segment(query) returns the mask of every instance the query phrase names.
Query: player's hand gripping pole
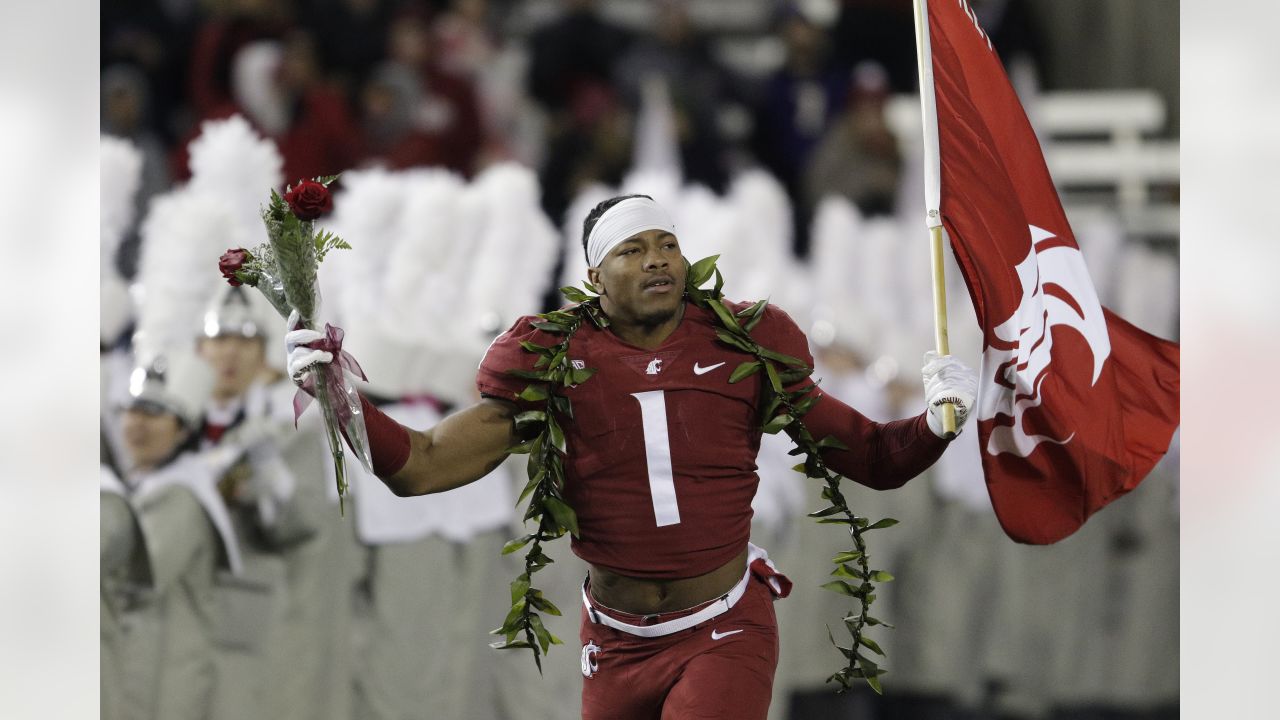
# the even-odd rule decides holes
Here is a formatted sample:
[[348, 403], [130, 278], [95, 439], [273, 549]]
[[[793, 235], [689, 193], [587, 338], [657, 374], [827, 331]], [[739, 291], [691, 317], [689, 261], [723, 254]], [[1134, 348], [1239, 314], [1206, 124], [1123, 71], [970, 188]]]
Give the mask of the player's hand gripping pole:
[[[943, 227], [937, 226], [931, 228], [931, 259], [935, 324], [935, 342], [937, 354], [944, 356], [949, 355], [949, 348], [945, 278], [943, 251]], [[944, 438], [950, 440], [956, 436], [956, 420], [954, 404], [946, 403], [941, 406]]]

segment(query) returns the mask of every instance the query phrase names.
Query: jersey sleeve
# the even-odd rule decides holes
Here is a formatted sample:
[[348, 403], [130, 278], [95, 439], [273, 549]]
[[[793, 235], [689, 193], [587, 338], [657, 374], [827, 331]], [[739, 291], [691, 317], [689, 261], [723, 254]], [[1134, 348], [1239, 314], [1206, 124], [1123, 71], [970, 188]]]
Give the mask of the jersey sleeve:
[[[752, 338], [764, 348], [803, 360], [811, 369], [814, 365], [814, 359], [808, 344], [808, 339], [789, 314], [777, 306], [771, 304], [766, 306], [764, 314], [756, 328], [751, 332]], [[810, 379], [791, 385], [787, 390], [795, 390], [810, 384]], [[735, 307], [735, 312], [743, 309]]]
[[476, 375], [476, 387], [482, 395], [517, 402], [516, 396], [529, 384], [529, 380], [513, 376], [508, 372], [515, 369], [531, 371], [538, 356], [522, 347], [521, 342], [528, 341], [544, 346], [554, 345], [556, 341], [548, 334], [533, 327], [532, 323], [538, 318], [532, 316], [525, 316], [520, 318], [506, 331], [494, 339], [481, 362]]
[[[928, 427], [925, 415], [884, 423], [875, 422], [833, 396], [827, 395], [810, 377], [793, 384], [786, 389], [792, 391], [808, 388], [818, 400], [804, 417], [805, 425], [817, 441], [832, 435], [847, 446], [849, 450], [826, 450], [822, 457], [833, 470], [861, 484], [877, 489], [890, 489], [899, 487], [931, 466], [948, 446], [947, 441], [937, 437]], [[764, 333], [752, 333], [763, 347], [804, 360], [812, 368], [814, 361], [805, 335], [785, 311], [770, 305], [758, 327]]]
[[936, 436], [929, 428], [925, 414], [881, 424], [871, 420], [833, 396], [825, 394], [819, 387], [813, 391], [820, 398], [804, 417], [806, 426], [816, 440], [832, 435], [846, 445], [848, 450], [826, 450], [821, 455], [828, 466], [842, 475], [863, 485], [880, 490], [898, 488], [930, 467], [942, 454], [948, 445], [947, 441]]

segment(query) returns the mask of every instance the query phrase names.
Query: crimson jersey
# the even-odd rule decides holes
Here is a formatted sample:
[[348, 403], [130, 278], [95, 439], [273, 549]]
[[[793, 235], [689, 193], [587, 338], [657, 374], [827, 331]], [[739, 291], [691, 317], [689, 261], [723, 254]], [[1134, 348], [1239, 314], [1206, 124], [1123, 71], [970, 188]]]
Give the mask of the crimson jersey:
[[[563, 391], [572, 404], [574, 419], [563, 422], [567, 445], [565, 497], [577, 513], [580, 535], [572, 540], [573, 551], [585, 561], [633, 577], [671, 579], [701, 575], [725, 564], [745, 548], [750, 534], [751, 504], [758, 483], [755, 461], [761, 438], [762, 373], [735, 384], [727, 382], [731, 372], [750, 357], [716, 340], [717, 320], [711, 312], [686, 303], [683, 321], [658, 349], [647, 350], [628, 344], [609, 331], [584, 321], [571, 339], [568, 357], [576, 366], [597, 369], [588, 381]], [[833, 433], [852, 446], [849, 452], [832, 453], [828, 461], [855, 480], [874, 486], [897, 486], [933, 462], [946, 444], [929, 433], [922, 417], [883, 425], [871, 422], [829, 396], [817, 402], [805, 420], [816, 438]], [[507, 374], [510, 369], [532, 370], [537, 356], [520, 347], [524, 339], [546, 346], [558, 343], [558, 337], [533, 328], [534, 317], [525, 316], [495, 340], [478, 369], [477, 386], [482, 394], [512, 400], [529, 382]], [[812, 362], [805, 336], [785, 312], [770, 305], [751, 335], [763, 347]], [[887, 483], [875, 482], [881, 465], [891, 465]]]

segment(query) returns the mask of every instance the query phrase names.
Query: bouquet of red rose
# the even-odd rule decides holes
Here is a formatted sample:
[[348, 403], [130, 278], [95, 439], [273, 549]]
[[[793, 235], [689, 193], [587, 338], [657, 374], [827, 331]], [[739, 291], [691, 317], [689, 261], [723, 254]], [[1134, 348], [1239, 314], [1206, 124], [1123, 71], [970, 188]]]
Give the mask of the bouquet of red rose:
[[[317, 266], [331, 249], [350, 249], [350, 245], [327, 230], [315, 230], [314, 220], [333, 209], [329, 187], [338, 176], [299, 181], [282, 195], [272, 189], [269, 204], [261, 211], [270, 241], [250, 251], [242, 248], [228, 250], [219, 260], [219, 270], [232, 286], [247, 285], [257, 288], [281, 315], [290, 318], [291, 330], [301, 328], [314, 329], [319, 301]], [[294, 401], [295, 422], [314, 395], [322, 410], [327, 440], [333, 457], [340, 503], [346, 492], [343, 443], [339, 436], [343, 437], [361, 463], [372, 472], [366, 431], [359, 395], [345, 382], [346, 371], [366, 379], [357, 362], [341, 349], [342, 331], [326, 323], [324, 337], [312, 344], [315, 348], [333, 353], [335, 361], [313, 369]]]

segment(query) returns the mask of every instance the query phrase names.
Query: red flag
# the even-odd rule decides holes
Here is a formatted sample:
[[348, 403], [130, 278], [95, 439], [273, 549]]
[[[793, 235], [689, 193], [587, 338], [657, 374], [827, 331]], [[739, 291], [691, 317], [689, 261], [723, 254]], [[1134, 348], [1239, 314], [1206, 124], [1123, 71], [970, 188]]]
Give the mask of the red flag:
[[1101, 507], [1136, 487], [1166, 451], [1179, 421], [1179, 346], [1145, 333], [1101, 306], [1049, 174], [1036, 137], [988, 39], [965, 0], [921, 0], [925, 32], [919, 34], [926, 145], [927, 200], [931, 227], [945, 227], [985, 335], [976, 421], [986, 483], [998, 518], [1007, 535], [1020, 542], [1047, 544], [1070, 535]]

